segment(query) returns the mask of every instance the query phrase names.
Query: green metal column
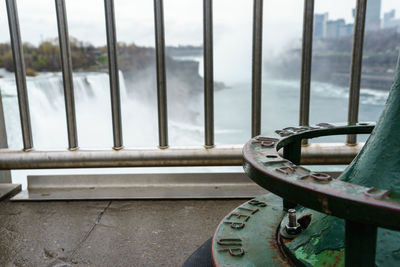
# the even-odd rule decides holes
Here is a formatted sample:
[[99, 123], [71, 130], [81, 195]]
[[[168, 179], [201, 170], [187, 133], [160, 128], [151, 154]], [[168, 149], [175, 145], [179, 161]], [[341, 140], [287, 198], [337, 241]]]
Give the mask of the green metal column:
[[374, 267], [375, 265], [376, 246], [377, 234], [377, 227], [370, 225], [362, 224], [346, 220], [345, 229], [345, 266], [350, 267], [356, 266], [369, 267]]
[[[288, 160], [290, 160], [293, 164], [298, 165], [300, 164], [301, 156], [301, 140], [297, 140], [292, 143], [286, 146], [283, 151], [283, 157]], [[290, 209], [294, 208], [298, 205], [296, 204], [286, 200], [287, 199], [283, 199], [283, 207], [286, 211]]]
[[301, 156], [301, 140], [297, 140], [284, 147], [283, 156], [285, 159], [290, 160], [293, 164], [298, 165], [300, 164]]

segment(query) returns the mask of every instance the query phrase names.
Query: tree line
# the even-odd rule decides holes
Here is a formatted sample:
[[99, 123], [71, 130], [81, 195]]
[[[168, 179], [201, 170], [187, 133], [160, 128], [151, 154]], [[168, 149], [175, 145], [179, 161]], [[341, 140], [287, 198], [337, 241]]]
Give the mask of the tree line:
[[[55, 40], [48, 40], [41, 42], [37, 47], [29, 43], [23, 43], [23, 49], [27, 75], [31, 75], [33, 76], [38, 72], [50, 72], [61, 71], [61, 65], [60, 50], [58, 40], [54, 39]], [[71, 54], [74, 70], [86, 70], [95, 67], [100, 67], [106, 63], [106, 59], [103, 54], [105, 48], [97, 48], [90, 44], [81, 42], [74, 38], [70, 38], [70, 42]], [[11, 47], [10, 43], [0, 43], [0, 68], [4, 68], [9, 71], [14, 71], [14, 65]]]
[[[37, 46], [27, 43], [23, 43], [24, 56], [27, 75], [33, 76], [40, 72], [56, 72], [61, 71], [61, 63], [59, 43], [57, 38], [43, 41]], [[82, 42], [74, 38], [70, 38], [70, 43], [73, 71], [100, 71], [108, 69], [107, 46], [98, 46], [96, 47], [89, 43]], [[155, 49], [152, 47], [144, 47], [138, 46], [133, 43], [127, 44], [123, 42], [119, 42], [117, 46], [119, 67], [121, 70], [144, 69], [152, 66], [155, 62]], [[0, 68], [4, 68], [9, 71], [14, 71], [14, 65], [10, 43], [0, 43]], [[182, 46], [177, 47], [166, 47], [167, 53], [166, 61], [169, 63], [174, 60], [168, 55], [172, 51], [177, 52], [198, 51], [202, 47]]]

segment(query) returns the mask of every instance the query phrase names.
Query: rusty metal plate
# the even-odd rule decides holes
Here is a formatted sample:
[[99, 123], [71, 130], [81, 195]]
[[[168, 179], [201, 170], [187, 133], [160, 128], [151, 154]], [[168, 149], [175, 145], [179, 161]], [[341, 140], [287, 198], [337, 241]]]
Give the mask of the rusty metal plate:
[[212, 241], [212, 255], [214, 266], [290, 266], [288, 259], [280, 252], [277, 242], [277, 230], [285, 213], [282, 207], [282, 199], [272, 194], [267, 194], [246, 202], [229, 213], [221, 222], [216, 231]]

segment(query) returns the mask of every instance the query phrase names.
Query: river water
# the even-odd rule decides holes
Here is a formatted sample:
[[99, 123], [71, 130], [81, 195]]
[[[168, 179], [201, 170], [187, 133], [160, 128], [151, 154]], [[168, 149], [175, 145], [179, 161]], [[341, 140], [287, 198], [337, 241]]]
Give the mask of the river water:
[[[63, 95], [62, 78], [60, 73], [45, 73], [35, 77], [28, 77], [27, 81], [34, 145], [36, 149], [62, 149], [67, 147], [67, 139], [64, 100]], [[75, 73], [74, 80], [76, 103], [78, 135], [80, 147], [87, 148], [108, 148], [112, 146], [111, 114], [108, 73]], [[250, 138], [251, 114], [251, 83], [245, 82], [226, 83], [227, 89], [215, 91], [215, 144], [242, 144]], [[262, 132], [267, 134], [281, 128], [298, 125], [299, 95], [299, 81], [265, 79], [263, 83], [262, 102]], [[142, 99], [130, 97], [127, 93], [127, 86], [120, 71], [124, 144], [128, 147], [155, 147], [158, 141], [157, 130], [157, 111], [155, 105], [146, 103]], [[347, 120], [348, 88], [313, 81], [311, 91], [311, 101], [310, 120], [312, 124], [323, 122], [343, 122]], [[182, 121], [171, 118], [169, 124], [170, 146], [189, 145], [202, 145], [204, 137], [204, 125], [203, 94], [198, 94], [189, 99], [187, 105], [188, 109], [198, 114], [190, 120]], [[0, 89], [2, 94], [9, 148], [22, 149], [22, 143], [14, 75], [0, 69]], [[389, 92], [370, 89], [362, 89], [360, 103], [360, 121], [376, 121], [379, 117]], [[41, 169], [39, 171], [13, 171], [13, 180], [25, 183], [26, 174], [50, 173]], [[344, 136], [329, 138], [329, 141], [344, 141]], [[82, 171], [75, 170], [68, 173], [82, 173]], [[129, 172], [128, 168], [117, 172]], [[96, 172], [96, 170], [87, 170], [86, 173]]]

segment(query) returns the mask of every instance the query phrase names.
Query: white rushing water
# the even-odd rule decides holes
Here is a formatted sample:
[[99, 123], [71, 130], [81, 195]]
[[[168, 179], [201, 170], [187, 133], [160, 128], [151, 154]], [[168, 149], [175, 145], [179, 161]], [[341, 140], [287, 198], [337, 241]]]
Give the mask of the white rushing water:
[[[28, 77], [27, 82], [34, 146], [38, 149], [67, 148], [67, 137], [62, 78], [61, 73], [46, 73], [35, 77]], [[76, 73], [74, 77], [74, 86], [76, 105], [78, 136], [80, 147], [112, 147], [111, 111], [108, 73]], [[18, 117], [18, 108], [15, 83], [13, 75], [6, 75], [0, 82], [0, 88], [3, 95], [7, 130], [10, 148], [21, 148], [21, 132]], [[140, 118], [144, 120], [154, 114], [142, 103], [128, 97], [122, 73], [120, 72], [122, 108], [125, 116], [123, 118], [127, 132], [133, 127], [128, 121]], [[155, 136], [155, 123], [146, 123], [140, 130], [145, 133], [133, 139], [126, 135], [127, 142], [139, 145], [143, 143], [152, 144], [151, 138]]]

